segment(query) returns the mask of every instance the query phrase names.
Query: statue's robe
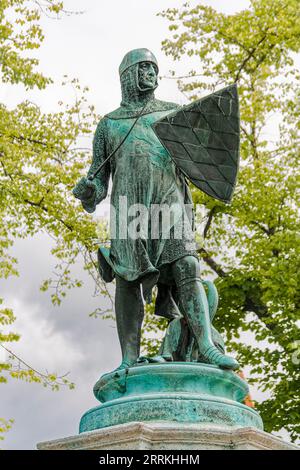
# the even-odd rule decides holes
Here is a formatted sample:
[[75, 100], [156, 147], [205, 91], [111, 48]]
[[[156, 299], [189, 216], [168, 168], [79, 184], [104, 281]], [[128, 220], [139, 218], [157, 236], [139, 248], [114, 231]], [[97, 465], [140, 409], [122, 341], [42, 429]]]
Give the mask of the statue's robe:
[[[157, 314], [173, 318], [179, 313], [172, 294], [175, 288], [169, 275], [168, 267], [171, 263], [184, 256], [189, 255], [197, 256], [194, 242], [192, 200], [189, 189], [184, 177], [177, 169], [166, 149], [162, 145], [150, 125], [176, 108], [176, 104], [154, 100], [147, 106], [145, 113], [138, 120], [128, 137], [111, 159], [94, 179], [97, 189], [95, 198], [82, 200], [83, 207], [89, 212], [93, 212], [97, 204], [107, 196], [110, 175], [112, 179], [111, 205], [114, 206], [116, 225], [110, 229], [115, 235], [111, 240], [110, 250], [100, 247], [98, 254], [100, 273], [105, 281], [109, 282], [117, 275], [128, 281], [138, 281], [142, 284], [144, 296], [148, 296], [155, 283], [159, 288], [156, 309]], [[88, 174], [92, 174], [114, 149], [116, 149], [131, 127], [138, 113], [122, 106], [115, 111], [105, 116], [99, 123], [95, 134], [93, 148], [93, 161]], [[148, 209], [153, 205], [177, 205], [181, 210], [175, 211], [168, 234], [162, 228], [157, 239], [151, 238], [151, 210], [147, 221], [142, 222], [140, 237], [133, 239], [129, 235], [125, 238], [121, 228], [123, 216], [120, 209], [120, 196], [126, 196], [128, 209], [135, 204], [142, 204]], [[177, 224], [181, 224], [180, 229], [183, 235], [181, 239], [174, 238], [179, 232]]]

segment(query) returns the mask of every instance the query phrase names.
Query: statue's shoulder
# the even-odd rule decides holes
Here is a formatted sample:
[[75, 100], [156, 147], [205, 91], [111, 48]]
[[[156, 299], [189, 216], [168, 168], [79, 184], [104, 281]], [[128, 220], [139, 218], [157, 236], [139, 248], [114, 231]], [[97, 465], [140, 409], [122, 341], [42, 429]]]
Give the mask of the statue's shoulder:
[[106, 139], [108, 135], [108, 127], [107, 123], [108, 119], [104, 116], [102, 117], [101, 117], [97, 124], [94, 134], [94, 139], [93, 139], [95, 147], [96, 146], [98, 146], [102, 144]]
[[106, 114], [103, 119], [121, 119], [125, 117], [125, 111], [123, 106], [121, 106]]
[[[105, 115], [103, 119], [107, 118], [113, 120], [133, 118], [138, 116], [140, 111], [140, 107], [132, 106], [120, 106], [120, 107], [109, 113]], [[177, 104], [172, 102], [168, 102], [160, 100], [154, 99], [147, 106], [143, 114], [148, 114], [153, 112], [162, 111], [175, 110], [181, 107]]]
[[107, 135], [108, 123], [108, 119], [106, 116], [102, 116], [98, 122], [95, 132], [95, 138], [105, 138]]
[[156, 106], [161, 109], [157, 109], [159, 110], [166, 111], [171, 110], [175, 110], [181, 107], [181, 106], [173, 102], [169, 102], [160, 100], [155, 100], [156, 102]]
[[106, 127], [108, 120], [107, 116], [105, 115], [106, 116], [102, 116], [98, 122], [97, 127], [97, 129], [102, 130]]

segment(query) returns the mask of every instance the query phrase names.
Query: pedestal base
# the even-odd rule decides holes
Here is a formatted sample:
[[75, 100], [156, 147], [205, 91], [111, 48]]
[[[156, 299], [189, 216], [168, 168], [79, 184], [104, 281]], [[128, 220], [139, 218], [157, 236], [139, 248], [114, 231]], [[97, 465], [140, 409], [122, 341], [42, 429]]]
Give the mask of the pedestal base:
[[216, 366], [197, 363], [173, 363], [140, 366], [104, 375], [99, 379], [94, 388], [95, 395], [102, 404], [86, 412], [81, 419], [80, 426], [80, 432], [85, 432], [110, 426], [114, 426], [130, 422], [155, 422], [160, 421], [188, 423], [211, 423], [231, 426], [264, 428], [261, 419], [257, 412], [241, 403], [248, 393], [248, 386], [239, 376], [231, 371], [222, 370]]
[[57, 440], [39, 443], [36, 447], [40, 450], [300, 450], [297, 446], [283, 441], [279, 438], [259, 430], [247, 427], [242, 428], [207, 424], [173, 423], [163, 422], [132, 422], [125, 424], [109, 427], [95, 431], [83, 433], [79, 435]]

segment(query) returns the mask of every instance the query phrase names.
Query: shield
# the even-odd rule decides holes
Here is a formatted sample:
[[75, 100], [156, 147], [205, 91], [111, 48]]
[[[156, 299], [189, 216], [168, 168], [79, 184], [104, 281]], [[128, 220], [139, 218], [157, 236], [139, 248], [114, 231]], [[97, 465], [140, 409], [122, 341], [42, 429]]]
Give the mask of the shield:
[[167, 149], [176, 165], [195, 186], [209, 195], [224, 202], [230, 202], [234, 190], [239, 162], [239, 149], [240, 133], [239, 106], [237, 88], [235, 84], [222, 89], [179, 109], [171, 113], [164, 118], [155, 122], [152, 126], [163, 146]]

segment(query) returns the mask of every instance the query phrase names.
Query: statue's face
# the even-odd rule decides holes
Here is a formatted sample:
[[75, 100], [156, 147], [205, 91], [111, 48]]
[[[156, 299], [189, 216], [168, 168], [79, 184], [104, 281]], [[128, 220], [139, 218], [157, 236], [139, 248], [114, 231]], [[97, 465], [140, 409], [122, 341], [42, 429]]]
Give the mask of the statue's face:
[[155, 88], [157, 83], [157, 71], [156, 67], [153, 63], [149, 62], [142, 62], [139, 64], [138, 73], [139, 85], [141, 89], [148, 89]]

